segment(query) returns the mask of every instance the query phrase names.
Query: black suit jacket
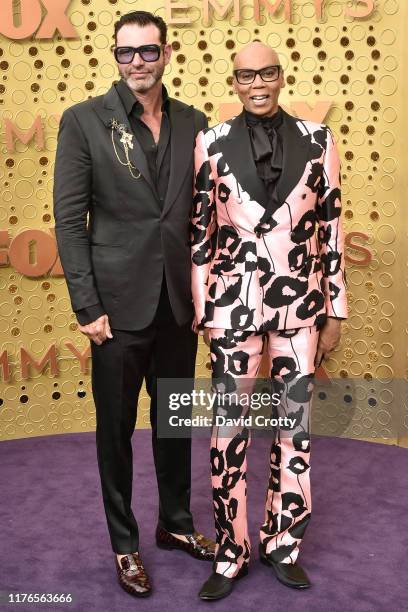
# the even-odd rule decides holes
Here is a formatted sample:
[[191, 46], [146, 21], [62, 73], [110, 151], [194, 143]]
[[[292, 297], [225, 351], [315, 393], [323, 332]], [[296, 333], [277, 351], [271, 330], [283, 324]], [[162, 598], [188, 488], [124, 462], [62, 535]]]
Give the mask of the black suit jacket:
[[170, 301], [176, 321], [180, 326], [193, 318], [191, 291], [191, 268], [189, 238], [189, 221], [192, 203], [193, 177], [194, 170], [193, 157], [195, 138], [198, 132], [207, 126], [207, 119], [203, 113], [177, 100], [170, 99], [169, 110], [171, 126], [171, 170], [166, 199], [162, 207], [149, 172], [146, 158], [135, 137], [128, 156], [134, 167], [133, 174], [140, 179], [132, 178], [128, 168], [120, 163], [115, 154], [112, 138], [121, 159], [126, 160], [119, 132], [111, 129], [111, 120], [115, 119], [131, 132], [129, 121], [116, 89], [113, 85], [106, 95], [96, 97], [65, 110], [61, 119], [56, 157], [54, 191], [54, 211], [58, 248], [74, 311], [88, 308], [108, 314], [112, 329], [141, 330], [151, 323], [159, 300], [164, 268]]

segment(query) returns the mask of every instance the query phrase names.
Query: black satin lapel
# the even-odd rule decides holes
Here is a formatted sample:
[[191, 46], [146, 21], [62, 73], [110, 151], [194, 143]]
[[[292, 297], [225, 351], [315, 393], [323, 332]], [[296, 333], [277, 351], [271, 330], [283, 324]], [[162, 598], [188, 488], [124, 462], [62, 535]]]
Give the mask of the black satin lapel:
[[170, 175], [163, 212], [167, 212], [174, 202], [179, 192], [185, 177], [188, 167], [192, 164], [195, 138], [195, 134], [193, 109], [189, 107], [185, 108], [178, 108], [175, 103], [171, 99], [169, 109], [171, 132], [170, 142], [171, 150]]
[[[109, 132], [111, 131], [110, 124], [111, 119], [116, 119], [119, 123], [123, 123], [128, 127], [128, 131], [133, 134], [133, 149], [129, 149], [129, 159], [136, 168], [133, 173], [137, 175], [138, 170], [150, 186], [157, 198], [157, 191], [150, 174], [146, 157], [140, 145], [132, 131], [130, 123], [120, 98], [114, 86], [105, 94], [103, 108], [95, 108], [95, 112], [99, 115]], [[119, 155], [123, 154], [123, 161], [125, 157], [123, 146], [120, 142], [120, 137], [118, 133], [114, 131], [114, 136], [116, 145]], [[116, 159], [114, 152], [112, 152], [115, 158]]]
[[299, 182], [305, 170], [306, 165], [310, 158], [309, 152], [311, 143], [311, 139], [308, 135], [303, 136], [296, 123], [296, 119], [283, 110], [283, 121], [282, 125], [279, 129], [283, 145], [283, 159], [281, 175], [278, 182], [277, 189], [279, 200], [283, 205], [288, 196], [293, 190]]
[[250, 195], [251, 199], [266, 208], [268, 201], [268, 196], [267, 191], [263, 182], [258, 176], [248, 131], [244, 115], [244, 113], [242, 113], [232, 120], [230, 132], [227, 136], [219, 139], [217, 144], [230, 170], [244, 191]]

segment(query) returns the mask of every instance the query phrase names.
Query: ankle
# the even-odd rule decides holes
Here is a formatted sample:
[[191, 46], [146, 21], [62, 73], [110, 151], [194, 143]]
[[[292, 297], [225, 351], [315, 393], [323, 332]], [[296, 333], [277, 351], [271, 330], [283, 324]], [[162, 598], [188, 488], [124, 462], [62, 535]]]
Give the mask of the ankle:
[[116, 554], [118, 561], [120, 562], [121, 559], [126, 556], [130, 554], [137, 554], [137, 550], [136, 552], [132, 553]]

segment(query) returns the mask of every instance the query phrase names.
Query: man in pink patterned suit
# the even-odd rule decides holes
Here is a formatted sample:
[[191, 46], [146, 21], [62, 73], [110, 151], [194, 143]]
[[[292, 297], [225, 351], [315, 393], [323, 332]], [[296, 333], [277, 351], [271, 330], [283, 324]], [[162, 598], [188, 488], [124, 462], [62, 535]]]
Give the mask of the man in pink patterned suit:
[[[197, 136], [195, 158], [196, 173], [194, 207], [192, 215], [192, 290], [196, 316], [194, 330], [204, 334], [210, 346], [213, 376], [227, 392], [241, 388], [257, 377], [264, 348], [267, 354], [271, 381], [280, 394], [282, 414], [294, 416], [295, 427], [289, 432], [282, 428], [275, 433], [270, 459], [270, 477], [266, 495], [265, 520], [260, 530], [260, 557], [282, 583], [295, 589], [311, 586], [307, 574], [297, 561], [300, 544], [311, 515], [310, 476], [310, 400], [315, 369], [340, 342], [341, 320], [347, 318], [343, 228], [341, 218], [340, 161], [333, 134], [328, 126], [292, 117], [279, 106], [278, 98], [285, 79], [276, 51], [255, 41], [240, 51], [234, 59], [234, 88], [244, 106], [242, 113], [235, 118], [200, 132]], [[246, 511], [246, 450], [251, 440], [246, 427], [224, 436], [219, 427], [213, 426], [211, 444], [211, 462], [217, 545], [213, 572], [198, 594], [202, 600], [215, 600], [230, 594], [236, 579], [247, 574], [250, 551]]]

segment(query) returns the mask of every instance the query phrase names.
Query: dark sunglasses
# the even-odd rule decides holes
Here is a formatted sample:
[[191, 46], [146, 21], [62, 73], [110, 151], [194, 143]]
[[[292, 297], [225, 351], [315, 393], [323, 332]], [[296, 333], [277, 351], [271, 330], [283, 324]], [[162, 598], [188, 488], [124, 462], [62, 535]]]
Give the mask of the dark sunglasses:
[[247, 69], [242, 69], [234, 70], [233, 72], [239, 84], [249, 84], [253, 83], [255, 79], [257, 74], [259, 74], [262, 80], [266, 82], [274, 81], [278, 79], [280, 75], [281, 65], [272, 65], [259, 70]]
[[154, 62], [158, 60], [160, 56], [162, 47], [163, 45], [150, 44], [148, 45], [143, 45], [137, 48], [128, 46], [118, 47], [114, 48], [114, 55], [117, 62], [121, 64], [127, 64], [132, 62], [136, 53], [139, 54], [143, 61], [148, 62]]

